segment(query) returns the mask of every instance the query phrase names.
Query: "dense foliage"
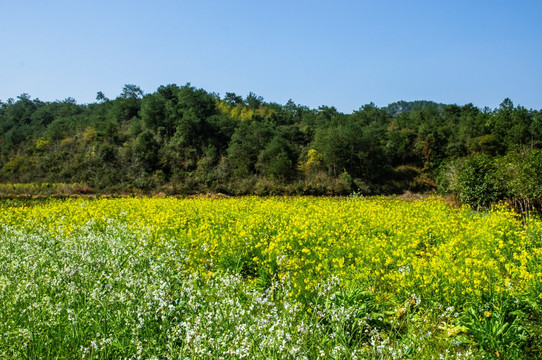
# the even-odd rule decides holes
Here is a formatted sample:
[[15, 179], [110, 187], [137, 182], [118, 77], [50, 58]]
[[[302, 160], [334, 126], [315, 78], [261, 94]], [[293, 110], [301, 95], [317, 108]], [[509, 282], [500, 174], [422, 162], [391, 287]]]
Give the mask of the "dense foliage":
[[96, 103], [80, 105], [70, 98], [63, 101], [43, 102], [26, 94], [0, 103], [0, 181], [7, 183], [81, 183], [98, 192], [128, 192], [136, 190], [173, 193], [220, 192], [230, 194], [348, 194], [354, 192], [369, 194], [401, 193], [407, 190], [421, 192], [435, 189], [438, 183], [443, 191], [457, 193], [460, 199], [472, 205], [486, 207], [498, 198], [529, 207], [541, 205], [542, 113], [516, 106], [507, 98], [496, 110], [478, 108], [470, 104], [462, 106], [438, 104], [428, 101], [398, 102], [381, 109], [371, 103], [350, 114], [343, 114], [333, 107], [323, 106], [313, 110], [290, 101], [284, 105], [269, 103], [251, 92], [246, 98], [228, 92], [224, 97], [187, 85], [160, 86], [155, 93], [145, 94], [136, 85], [126, 85], [121, 95], [110, 101], [99, 91]]
[[63, 358], [145, 358], [174, 359], [183, 358], [341, 359], [464, 358], [506, 359], [537, 358], [542, 350], [542, 221], [529, 218], [524, 225], [517, 215], [502, 206], [486, 212], [450, 208], [438, 197], [415, 202], [388, 198], [330, 198], [296, 197], [282, 198], [177, 199], [167, 198], [45, 200], [41, 202], [0, 204], [0, 358], [12, 359]]

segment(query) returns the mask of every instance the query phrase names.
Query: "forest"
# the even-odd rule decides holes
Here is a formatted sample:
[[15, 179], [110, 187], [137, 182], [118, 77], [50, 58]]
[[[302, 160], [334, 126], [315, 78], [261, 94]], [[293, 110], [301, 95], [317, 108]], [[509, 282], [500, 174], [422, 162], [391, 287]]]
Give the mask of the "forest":
[[79, 104], [73, 98], [45, 103], [26, 94], [0, 102], [0, 182], [6, 184], [32, 183], [79, 184], [82, 191], [100, 194], [161, 193], [168, 195], [185, 195], [201, 193], [222, 193], [228, 195], [369, 195], [437, 192], [455, 195], [462, 202], [477, 208], [486, 208], [502, 199], [524, 210], [540, 208], [542, 201], [542, 111], [516, 106], [507, 97], [497, 109], [442, 104], [429, 101], [396, 102], [382, 108], [370, 103], [349, 114], [342, 113], [332, 106], [321, 106], [315, 109], [296, 104], [291, 100], [283, 105], [267, 101], [252, 92], [244, 97], [231, 92], [222, 96], [188, 84], [181, 86], [173, 84], [159, 87], [155, 92], [146, 94], [136, 85], [125, 85], [120, 95], [113, 100], [98, 91], [95, 103]]

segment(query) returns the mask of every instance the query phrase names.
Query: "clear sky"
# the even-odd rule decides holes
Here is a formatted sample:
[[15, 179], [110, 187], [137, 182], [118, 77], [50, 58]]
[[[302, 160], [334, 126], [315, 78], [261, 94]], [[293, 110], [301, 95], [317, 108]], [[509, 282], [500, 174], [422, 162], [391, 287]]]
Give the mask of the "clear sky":
[[528, 108], [542, 109], [542, 1], [484, 1], [469, 0], [441, 1], [437, 0], [323, 1], [161, 0], [148, 1], [0, 0], [0, 101], [25, 93], [45, 101], [61, 100], [72, 96], [79, 103], [94, 102], [98, 90], [111, 98], [118, 96], [125, 84], [136, 84], [146, 92], [153, 92], [161, 85], [190, 83], [194, 86], [223, 95], [230, 91], [245, 96], [251, 91], [269, 101], [283, 104], [290, 100], [314, 108], [322, 105], [334, 106], [348, 113], [371, 101], [380, 107], [399, 100], [432, 100], [437, 102], [462, 104], [471, 103], [477, 106], [495, 108], [507, 97]]

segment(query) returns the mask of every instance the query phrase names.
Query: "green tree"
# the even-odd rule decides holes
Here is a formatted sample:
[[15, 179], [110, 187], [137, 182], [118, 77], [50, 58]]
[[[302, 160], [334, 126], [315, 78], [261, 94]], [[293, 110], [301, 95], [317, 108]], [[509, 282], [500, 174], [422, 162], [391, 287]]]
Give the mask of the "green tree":
[[268, 177], [284, 181], [291, 179], [295, 174], [295, 166], [297, 158], [292, 150], [288, 141], [279, 136], [275, 136], [260, 153], [256, 165], [256, 169], [262, 174]]
[[133, 153], [135, 158], [136, 164], [140, 166], [144, 171], [151, 172], [158, 168], [158, 154], [159, 146], [155, 139], [153, 133], [149, 130], [145, 130], [137, 137], [133, 147]]
[[246, 96], [245, 102], [248, 106], [250, 108], [254, 110], [259, 108], [264, 102], [263, 98], [260, 96], [258, 96], [252, 92], [251, 91], [247, 97]]
[[463, 202], [477, 209], [484, 208], [488, 208], [491, 204], [496, 202], [500, 198], [501, 194], [496, 177], [496, 168], [493, 160], [490, 156], [483, 154], [475, 154], [466, 158], [461, 169], [459, 170], [457, 182], [457, 196]]
[[233, 166], [235, 175], [241, 177], [252, 174], [256, 172], [255, 166], [260, 153], [266, 146], [274, 134], [270, 126], [259, 122], [247, 123], [243, 121], [232, 136], [228, 149], [228, 159]]
[[224, 99], [225, 102], [232, 106], [244, 105], [245, 104], [243, 98], [240, 96], [232, 92], [226, 92]]
[[523, 148], [522, 150], [511, 151], [505, 156], [497, 160], [497, 177], [499, 181], [499, 187], [503, 193], [517, 208], [523, 212], [527, 212], [534, 208], [542, 208], [542, 150], [536, 149]]
[[165, 127], [171, 133], [173, 129], [173, 123], [168, 122], [168, 118], [166, 115], [166, 101], [162, 95], [158, 92], [146, 95], [142, 101], [140, 114], [143, 121], [146, 127], [151, 130], [156, 131], [160, 127]]

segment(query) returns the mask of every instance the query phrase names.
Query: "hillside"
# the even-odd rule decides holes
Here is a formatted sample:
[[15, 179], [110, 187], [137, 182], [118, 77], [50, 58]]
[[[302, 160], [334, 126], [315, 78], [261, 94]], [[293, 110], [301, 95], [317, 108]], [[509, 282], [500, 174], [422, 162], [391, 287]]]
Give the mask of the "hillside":
[[222, 96], [185, 84], [160, 86], [155, 93], [144, 94], [136, 85], [127, 85], [116, 99], [107, 99], [100, 91], [94, 103], [78, 104], [71, 97], [63, 101], [44, 102], [24, 94], [0, 103], [0, 181], [4, 183], [82, 183], [93, 192], [161, 191], [170, 194], [189, 194], [205, 192], [219, 192], [231, 195], [250, 194], [349, 194], [356, 191], [365, 194], [386, 194], [439, 190], [456, 193], [464, 201], [477, 206], [485, 206], [499, 199], [520, 200], [531, 205], [540, 201], [541, 175], [542, 113], [515, 105], [508, 98], [496, 109], [480, 109], [470, 104], [462, 106], [439, 104], [430, 101], [396, 102], [382, 108], [370, 103], [347, 115], [330, 106], [320, 106], [317, 110], [290, 102], [283, 105], [269, 102], [252, 93], [245, 97], [232, 93]]

